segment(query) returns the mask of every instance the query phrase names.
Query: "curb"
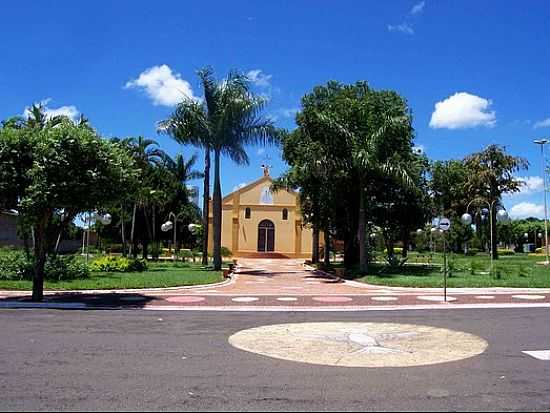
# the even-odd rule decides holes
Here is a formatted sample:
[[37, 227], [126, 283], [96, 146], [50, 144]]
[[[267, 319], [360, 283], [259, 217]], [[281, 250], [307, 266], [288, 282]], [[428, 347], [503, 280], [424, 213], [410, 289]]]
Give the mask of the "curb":
[[[68, 294], [116, 294], [158, 292], [166, 292], [182, 290], [203, 289], [207, 289], [223, 287], [233, 284], [236, 280], [236, 276], [234, 272], [228, 274], [229, 277], [223, 281], [211, 284], [204, 284], [193, 286], [182, 286], [159, 288], [131, 289], [118, 289], [96, 290], [45, 290], [43, 295]], [[0, 295], [31, 294], [31, 291], [23, 290], [0, 290]]]

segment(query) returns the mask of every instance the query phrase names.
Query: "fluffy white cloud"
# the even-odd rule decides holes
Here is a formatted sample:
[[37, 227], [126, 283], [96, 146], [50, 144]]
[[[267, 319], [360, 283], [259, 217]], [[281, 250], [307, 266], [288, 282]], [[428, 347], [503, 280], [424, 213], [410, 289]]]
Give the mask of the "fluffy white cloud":
[[496, 116], [494, 111], [490, 111], [490, 106], [492, 105], [492, 101], [481, 97], [464, 92], [459, 92], [442, 101], [435, 104], [435, 109], [431, 116], [430, 127], [435, 128], [460, 129], [480, 126], [493, 127], [496, 123]]
[[[47, 106], [52, 100], [50, 97], [41, 101], [40, 104], [44, 107], [44, 112], [47, 118], [51, 118], [57, 116], [66, 116], [75, 122], [79, 118], [80, 113], [76, 107], [72, 105], [67, 106], [63, 106], [56, 108], [51, 108]], [[23, 113], [23, 117], [27, 119], [30, 114], [30, 107], [26, 107]]]
[[544, 190], [544, 182], [542, 177], [538, 176], [530, 176], [528, 177], [517, 177], [518, 181], [519, 180], [525, 183], [524, 184], [521, 189], [521, 192], [514, 194], [515, 195], [519, 194], [524, 195], [528, 195], [541, 192]]
[[192, 87], [189, 82], [181, 78], [181, 74], [173, 72], [169, 65], [163, 64], [163, 65], [151, 67], [142, 72], [137, 79], [128, 81], [125, 86], [126, 89], [134, 88], [143, 89], [152, 100], [154, 105], [175, 106], [185, 98], [196, 100], [198, 99], [193, 93]]
[[515, 219], [529, 218], [533, 217], [538, 218], [544, 218], [544, 206], [542, 205], [527, 202], [523, 202], [513, 206], [510, 210], [510, 216]]
[[257, 70], [252, 70], [247, 73], [246, 75], [250, 81], [250, 82], [259, 87], [269, 87], [272, 76], [264, 73], [259, 69], [255, 69]]
[[534, 126], [535, 129], [542, 128], [549, 128], [550, 126], [550, 118], [548, 118], [541, 121], [535, 123]]
[[390, 32], [400, 32], [405, 34], [412, 35], [414, 34], [414, 30], [412, 26], [407, 23], [401, 23], [403, 24], [395, 25], [388, 25], [387, 27]]
[[415, 15], [423, 12], [425, 5], [425, 1], [418, 2], [420, 3], [415, 4], [411, 10], [410, 14]]
[[239, 185], [233, 187], [233, 190], [234, 192], [246, 186], [248, 184], [246, 183], [242, 183], [238, 184]]

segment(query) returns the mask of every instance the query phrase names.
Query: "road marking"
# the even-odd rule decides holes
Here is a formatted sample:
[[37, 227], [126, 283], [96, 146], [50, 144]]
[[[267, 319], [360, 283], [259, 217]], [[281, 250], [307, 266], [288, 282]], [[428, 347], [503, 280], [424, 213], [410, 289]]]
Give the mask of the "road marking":
[[290, 302], [297, 301], [298, 299], [294, 297], [281, 297], [277, 298], [277, 301], [286, 302]]
[[313, 297], [312, 299], [315, 301], [319, 302], [334, 303], [338, 303], [349, 302], [353, 300], [353, 299], [349, 297], [337, 296], [323, 296], [319, 297]]
[[548, 361], [550, 361], [550, 350], [542, 350], [538, 351], [523, 351], [521, 352], [539, 360]]
[[237, 302], [243, 302], [245, 303], [250, 302], [254, 302], [259, 300], [259, 298], [255, 297], [235, 297], [237, 298], [233, 298], [232, 301]]
[[[438, 302], [443, 302], [445, 301], [445, 297], [443, 296], [417, 296], [416, 298], [420, 300]], [[447, 295], [446, 301], [449, 302], [454, 301], [457, 299], [456, 298], [448, 296]]]
[[495, 296], [489, 295], [478, 295], [480, 296], [475, 296], [476, 299], [486, 300], [490, 300], [495, 299]]
[[371, 297], [372, 300], [377, 301], [396, 301], [399, 299], [396, 297]]
[[512, 298], [524, 300], [541, 300], [545, 298], [547, 298], [543, 295], [513, 295]]
[[205, 301], [205, 297], [195, 296], [177, 296], [175, 297], [169, 297], [165, 299], [165, 301], [177, 303], [193, 303]]

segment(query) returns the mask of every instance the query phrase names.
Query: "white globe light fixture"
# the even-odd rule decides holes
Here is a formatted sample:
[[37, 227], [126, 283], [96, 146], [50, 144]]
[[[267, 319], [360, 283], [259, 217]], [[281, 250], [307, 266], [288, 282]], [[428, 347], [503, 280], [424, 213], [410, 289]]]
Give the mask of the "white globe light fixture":
[[111, 215], [107, 213], [106, 215], [100, 216], [100, 221], [103, 225], [107, 225], [111, 224], [112, 220], [112, 215]]
[[163, 224], [162, 223], [161, 229], [163, 232], [167, 232], [171, 230], [173, 228], [173, 224], [172, 221], [168, 221]]
[[465, 225], [471, 225], [473, 221], [471, 214], [467, 213], [466, 213], [461, 216], [461, 222]]
[[194, 224], [192, 223], [188, 225], [188, 230], [193, 234], [195, 234], [201, 227], [202, 226], [198, 224]]
[[421, 229], [417, 229], [416, 233], [417, 231], [417, 234], [422, 234], [423, 232], [423, 230]]

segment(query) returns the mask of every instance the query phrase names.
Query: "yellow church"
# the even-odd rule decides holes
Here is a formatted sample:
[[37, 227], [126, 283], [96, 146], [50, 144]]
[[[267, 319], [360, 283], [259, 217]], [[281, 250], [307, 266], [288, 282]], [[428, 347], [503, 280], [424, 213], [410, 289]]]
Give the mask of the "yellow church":
[[[265, 166], [263, 177], [225, 196], [222, 201], [222, 246], [228, 248], [235, 257], [309, 258], [312, 254], [312, 227], [304, 224], [301, 213], [298, 193], [284, 189], [274, 192], [270, 189], [273, 181], [269, 174], [269, 169]], [[209, 229], [209, 250], [213, 244], [213, 219], [211, 206], [210, 210]]]

